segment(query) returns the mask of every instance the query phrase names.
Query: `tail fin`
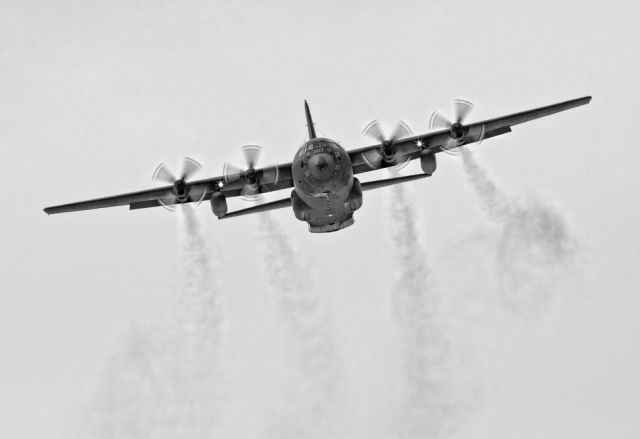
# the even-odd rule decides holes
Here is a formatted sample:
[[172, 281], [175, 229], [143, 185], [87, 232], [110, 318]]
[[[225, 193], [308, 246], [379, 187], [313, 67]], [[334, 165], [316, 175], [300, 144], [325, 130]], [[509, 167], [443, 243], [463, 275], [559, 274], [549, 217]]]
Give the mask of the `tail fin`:
[[314, 124], [312, 119], [307, 101], [305, 99], [305, 111], [308, 130], [310, 140], [316, 138], [316, 136]]

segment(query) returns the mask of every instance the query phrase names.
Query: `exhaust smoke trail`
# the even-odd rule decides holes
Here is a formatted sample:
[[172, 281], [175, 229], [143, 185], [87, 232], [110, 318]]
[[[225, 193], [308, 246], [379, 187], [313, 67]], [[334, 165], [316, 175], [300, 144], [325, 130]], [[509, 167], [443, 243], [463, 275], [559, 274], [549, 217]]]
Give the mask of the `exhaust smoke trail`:
[[187, 338], [187, 346], [189, 350], [189, 355], [206, 356], [214, 363], [218, 346], [221, 318], [219, 303], [219, 291], [216, 281], [215, 272], [210, 255], [211, 255], [207, 239], [202, 230], [202, 226], [192, 208], [187, 205], [184, 209], [185, 233], [183, 237], [183, 247], [184, 261], [182, 265], [182, 276], [184, 284], [181, 300], [179, 319], [183, 331]]
[[111, 359], [94, 402], [89, 408], [87, 424], [91, 437], [106, 438], [137, 438], [214, 437], [220, 406], [218, 355], [219, 351], [221, 315], [218, 302], [219, 294], [204, 234], [194, 211], [188, 207], [183, 210], [181, 229], [183, 233], [181, 286], [174, 313], [168, 323], [158, 322], [155, 327], [131, 330], [124, 339], [122, 351]]
[[276, 223], [269, 213], [260, 214], [260, 231], [268, 279], [276, 294], [275, 298], [280, 326], [284, 337], [285, 349], [284, 358], [287, 377], [287, 389], [284, 389], [286, 402], [276, 409], [276, 420], [267, 435], [278, 438], [299, 438], [334, 437], [330, 434], [336, 427], [336, 418], [339, 413], [336, 402], [340, 371], [329, 317], [319, 294], [312, 286], [305, 284], [308, 274], [303, 268], [289, 238], [283, 231], [283, 227]]
[[395, 315], [400, 332], [399, 344], [402, 364], [401, 403], [393, 430], [396, 435], [404, 438], [449, 437], [460, 422], [465, 408], [451, 376], [452, 359], [450, 355], [446, 331], [440, 319], [440, 298], [432, 280], [424, 250], [419, 243], [414, 211], [407, 197], [404, 186], [393, 186], [393, 204], [390, 209], [393, 230], [394, 258], [398, 264], [396, 268], [398, 274], [392, 290], [392, 300]]
[[557, 283], [566, 276], [574, 264], [577, 251], [577, 242], [569, 229], [568, 222], [559, 210], [532, 195], [514, 197], [507, 194], [491, 177], [468, 148], [461, 148], [464, 167], [476, 195], [489, 218], [500, 227], [500, 236], [497, 243], [497, 278], [502, 302], [505, 306], [518, 314], [535, 317], [549, 311], [560, 298]]

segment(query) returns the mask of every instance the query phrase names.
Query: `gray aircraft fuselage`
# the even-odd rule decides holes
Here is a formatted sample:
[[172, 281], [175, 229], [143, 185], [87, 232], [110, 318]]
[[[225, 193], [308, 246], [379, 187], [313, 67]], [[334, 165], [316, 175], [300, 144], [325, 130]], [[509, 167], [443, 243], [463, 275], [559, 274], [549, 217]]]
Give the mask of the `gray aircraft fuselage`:
[[308, 223], [310, 232], [329, 232], [339, 230], [353, 224], [353, 212], [362, 206], [362, 194], [359, 181], [353, 175], [350, 157], [344, 149], [336, 142], [326, 138], [312, 138], [299, 148], [292, 162], [292, 172], [294, 187], [292, 194], [293, 209], [297, 218]]

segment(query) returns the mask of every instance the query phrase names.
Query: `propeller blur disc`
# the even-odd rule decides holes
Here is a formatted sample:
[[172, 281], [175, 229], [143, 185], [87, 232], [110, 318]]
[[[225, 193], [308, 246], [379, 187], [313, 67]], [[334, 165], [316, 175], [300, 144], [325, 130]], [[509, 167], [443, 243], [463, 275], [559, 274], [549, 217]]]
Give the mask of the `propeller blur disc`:
[[[375, 140], [381, 144], [381, 148], [367, 151], [362, 154], [363, 161], [372, 169], [376, 170], [383, 168], [382, 164], [386, 153], [384, 148], [393, 147], [394, 142], [410, 136], [414, 133], [409, 126], [403, 121], [398, 121], [395, 126], [390, 137], [385, 136], [383, 128], [378, 120], [373, 120], [366, 125], [362, 130], [363, 134]], [[405, 167], [410, 160], [408, 157], [398, 155], [396, 150], [392, 148], [394, 163], [393, 168], [397, 171]]]
[[[474, 105], [471, 101], [464, 99], [458, 98], [453, 100], [453, 114], [455, 123], [445, 116], [438, 110], [434, 111], [429, 118], [429, 130], [435, 130], [448, 129], [452, 131], [451, 137], [441, 145], [442, 151], [451, 155], [456, 155], [460, 153], [459, 149], [464, 143], [466, 137], [473, 137], [473, 133], [464, 130], [464, 122], [470, 113], [474, 109]], [[484, 137], [484, 126], [482, 126], [480, 134], [477, 141], [481, 141]]]
[[[190, 157], [183, 157], [182, 164], [181, 178], [176, 178], [174, 174], [165, 163], [159, 164], [153, 173], [152, 180], [156, 182], [173, 185], [180, 183], [186, 187], [186, 195], [188, 202], [192, 202], [197, 206], [203, 201], [207, 193], [206, 187], [202, 185], [195, 194], [193, 187], [188, 184], [187, 180], [199, 171], [203, 167], [198, 161]], [[172, 212], [176, 210], [176, 205], [187, 202], [179, 200], [174, 188], [170, 198], [157, 201], [166, 209]]]
[[240, 148], [245, 162], [245, 168], [241, 168], [232, 164], [226, 163], [223, 168], [223, 177], [226, 185], [232, 184], [236, 184], [235, 187], [240, 189], [241, 198], [250, 201], [254, 201], [260, 199], [260, 195], [266, 185], [276, 185], [279, 180], [279, 169], [277, 165], [268, 166], [261, 169], [256, 169], [257, 165], [262, 153], [263, 148], [258, 145], [247, 145]]

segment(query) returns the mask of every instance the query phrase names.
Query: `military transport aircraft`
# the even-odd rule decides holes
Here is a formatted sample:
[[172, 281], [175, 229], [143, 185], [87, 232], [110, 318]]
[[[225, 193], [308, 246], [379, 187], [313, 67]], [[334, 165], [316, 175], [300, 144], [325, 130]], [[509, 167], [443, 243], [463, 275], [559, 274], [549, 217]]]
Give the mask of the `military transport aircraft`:
[[[371, 122], [363, 130], [365, 134], [375, 139], [377, 144], [348, 151], [335, 141], [317, 136], [308, 105], [305, 100], [305, 111], [309, 140], [299, 147], [291, 163], [255, 168], [261, 151], [260, 146], [252, 145], [243, 148], [246, 170], [225, 164], [222, 176], [194, 181], [188, 180], [201, 166], [193, 159], [185, 158], [181, 175], [176, 178], [163, 163], [155, 170], [154, 180], [168, 183], [161, 187], [136, 192], [44, 208], [46, 214], [51, 214], [126, 205], [132, 210], [163, 206], [171, 210], [179, 204], [209, 201], [214, 215], [222, 219], [291, 206], [297, 219], [308, 223], [310, 232], [333, 232], [354, 224], [353, 213], [362, 206], [364, 191], [432, 176], [436, 168], [436, 154], [511, 132], [512, 126], [589, 103], [592, 97], [588, 96], [531, 110], [469, 124], [463, 123], [474, 105], [470, 102], [460, 99], [454, 101], [454, 119], [450, 120], [437, 111], [432, 114], [429, 125], [431, 132], [414, 136], [406, 124], [399, 122], [390, 136], [386, 137], [378, 121]], [[423, 173], [389, 178], [361, 183], [354, 175], [385, 168], [399, 169], [413, 159], [419, 159]], [[280, 200], [258, 204], [244, 209], [228, 212], [227, 198], [240, 196], [246, 199], [260, 200], [260, 194], [292, 188], [291, 194]]]

